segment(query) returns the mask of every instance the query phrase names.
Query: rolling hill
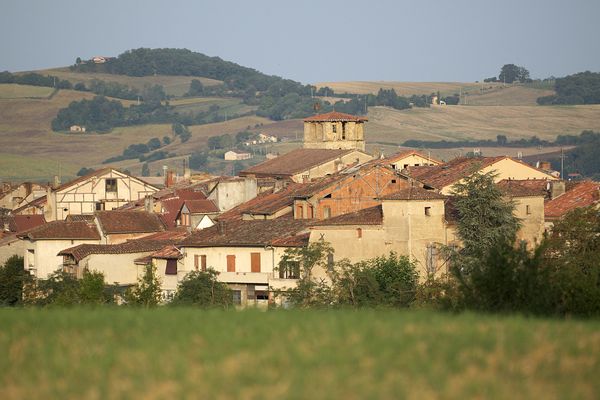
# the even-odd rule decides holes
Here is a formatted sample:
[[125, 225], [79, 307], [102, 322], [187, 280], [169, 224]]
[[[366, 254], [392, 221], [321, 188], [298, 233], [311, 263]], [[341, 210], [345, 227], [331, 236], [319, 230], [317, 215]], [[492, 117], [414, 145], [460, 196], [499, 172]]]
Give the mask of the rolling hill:
[[[223, 84], [223, 81], [196, 76], [174, 76], [164, 75], [132, 76], [98, 72], [76, 72], [67, 67], [35, 71], [68, 80], [73, 84], [80, 82], [88, 84], [94, 80], [118, 83], [142, 90], [147, 85], [162, 85], [169, 97], [169, 103], [180, 114], [204, 112], [218, 107], [218, 115], [224, 118], [224, 122], [188, 126], [192, 136], [185, 144], [172, 135], [170, 124], [154, 124], [118, 127], [107, 133], [70, 134], [53, 132], [49, 124], [59, 111], [73, 101], [93, 98], [94, 94], [87, 92], [12, 84], [0, 84], [0, 180], [14, 179], [48, 180], [60, 170], [65, 177], [73, 177], [80, 167], [100, 167], [105, 159], [120, 155], [129, 145], [143, 143], [153, 138], [171, 137], [172, 143], [161, 148], [174, 157], [149, 163], [153, 174], [163, 165], [181, 165], [183, 157], [195, 151], [205, 149], [208, 138], [226, 133], [233, 134], [248, 128], [287, 139], [268, 150], [278, 152], [284, 152], [300, 145], [303, 130], [301, 119], [274, 121], [253, 115], [259, 106], [245, 104], [240, 97], [183, 97], [193, 79], [199, 79], [205, 87]], [[439, 91], [442, 96], [463, 93], [463, 105], [397, 110], [385, 107], [370, 107], [368, 114], [369, 120], [366, 136], [369, 151], [394, 151], [407, 139], [436, 140], [493, 139], [500, 134], [506, 135], [510, 140], [535, 136], [551, 140], [559, 134], [577, 134], [586, 129], [600, 130], [600, 106], [536, 106], [537, 97], [552, 94], [552, 90], [525, 85], [505, 86], [499, 83], [449, 82], [375, 82], [325, 82], [316, 84], [317, 87], [329, 86], [337, 92], [376, 93], [381, 88], [393, 88], [399, 95], [428, 94]], [[135, 159], [117, 162], [113, 165], [139, 173], [142, 163]], [[236, 66], [256, 79], [261, 76], [259, 72]], [[279, 85], [284, 83], [280, 78], [263, 76]], [[118, 100], [126, 107], [135, 102], [125, 100]], [[326, 99], [333, 103], [341, 98], [330, 97]], [[239, 114], [247, 116], [230, 119]]]

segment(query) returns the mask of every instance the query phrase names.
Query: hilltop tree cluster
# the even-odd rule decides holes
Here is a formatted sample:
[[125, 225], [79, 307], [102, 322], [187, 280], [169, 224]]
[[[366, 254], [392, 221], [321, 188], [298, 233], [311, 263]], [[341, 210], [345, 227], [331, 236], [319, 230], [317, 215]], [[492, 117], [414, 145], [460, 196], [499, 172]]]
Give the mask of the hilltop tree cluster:
[[537, 99], [537, 103], [541, 105], [582, 104], [600, 104], [600, 73], [588, 71], [571, 75], [561, 78], [555, 80], [555, 87], [556, 95], [544, 96]]

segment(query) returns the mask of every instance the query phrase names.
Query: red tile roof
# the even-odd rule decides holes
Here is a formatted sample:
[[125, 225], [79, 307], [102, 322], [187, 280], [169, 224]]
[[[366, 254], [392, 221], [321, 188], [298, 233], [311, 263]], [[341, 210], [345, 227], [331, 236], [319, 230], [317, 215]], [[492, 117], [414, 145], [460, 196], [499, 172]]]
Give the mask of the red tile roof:
[[82, 221], [76, 221], [72, 222], [66, 221], [53, 221], [36, 227], [22, 233], [18, 235], [19, 237], [32, 240], [38, 240], [42, 239], [51, 240], [69, 239], [92, 240], [100, 240], [100, 235], [95, 225]]
[[338, 121], [351, 122], [363, 122], [368, 121], [368, 118], [363, 116], [357, 116], [349, 114], [338, 112], [333, 111], [328, 113], [317, 115], [310, 117], [304, 119], [304, 122], [334, 122]]
[[[502, 180], [497, 183], [498, 188], [506, 195], [513, 197], [545, 197], [547, 191], [544, 185], [544, 191], [541, 190], [537, 181], [535, 185], [527, 185], [525, 180]], [[536, 180], [544, 183], [549, 182], [542, 180]]]
[[144, 211], [129, 211], [113, 210], [111, 211], [99, 211], [95, 213], [97, 219], [102, 231], [106, 234], [135, 233], [143, 233], [163, 231], [165, 227], [158, 215]]
[[193, 232], [191, 236], [181, 242], [177, 247], [243, 247], [272, 246], [287, 247], [289, 243], [299, 243], [305, 239], [299, 240], [295, 236], [305, 234], [310, 220], [298, 220], [284, 218], [275, 220], [235, 221], [222, 221], [211, 227], [198, 231]]
[[239, 220], [242, 219], [243, 214], [255, 214], [270, 215], [287, 207], [291, 207], [293, 204], [295, 191], [302, 187], [302, 184], [292, 183], [287, 186], [287, 187], [277, 191], [269, 190], [246, 202], [245, 202], [222, 214], [217, 219], [221, 221]]
[[582, 181], [574, 186], [572, 189], [559, 196], [554, 199], [547, 201], [544, 208], [545, 215], [547, 219], [558, 219], [573, 209], [590, 206], [597, 203], [600, 199], [600, 183], [591, 181]]
[[354, 212], [340, 215], [313, 223], [312, 226], [329, 226], [352, 225], [381, 225], [383, 222], [383, 218], [382, 205], [375, 206]]
[[38, 226], [42, 225], [46, 223], [45, 219], [43, 215], [12, 215], [8, 217], [9, 223], [9, 228], [11, 232], [20, 233]]
[[448, 197], [431, 190], [427, 190], [423, 188], [417, 186], [413, 186], [385, 196], [380, 199], [385, 200], [443, 200]]
[[328, 162], [329, 162], [358, 150], [350, 149], [297, 149], [275, 158], [256, 165], [240, 172], [240, 176], [254, 175], [259, 176], [274, 176], [286, 178]]
[[220, 212], [218, 208], [212, 200], [205, 199], [203, 200], [186, 200], [184, 203], [190, 213], [200, 213], [204, 214], [209, 213], [215, 213]]

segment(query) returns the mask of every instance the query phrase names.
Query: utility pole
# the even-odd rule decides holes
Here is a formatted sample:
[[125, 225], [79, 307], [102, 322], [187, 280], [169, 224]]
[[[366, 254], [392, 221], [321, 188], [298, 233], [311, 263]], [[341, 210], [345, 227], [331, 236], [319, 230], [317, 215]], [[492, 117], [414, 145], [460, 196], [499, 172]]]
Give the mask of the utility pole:
[[561, 169], [560, 176], [564, 181], [564, 150], [561, 146]]

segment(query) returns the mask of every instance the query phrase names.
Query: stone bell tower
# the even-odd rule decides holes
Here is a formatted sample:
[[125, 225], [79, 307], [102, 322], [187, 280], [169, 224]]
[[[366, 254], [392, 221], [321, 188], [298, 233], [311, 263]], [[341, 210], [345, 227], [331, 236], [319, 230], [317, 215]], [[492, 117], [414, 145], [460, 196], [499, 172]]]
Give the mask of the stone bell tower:
[[317, 115], [304, 119], [304, 143], [303, 147], [309, 149], [355, 149], [365, 151], [364, 128], [364, 123], [369, 120], [367, 118], [338, 112], [331, 112], [325, 114]]

